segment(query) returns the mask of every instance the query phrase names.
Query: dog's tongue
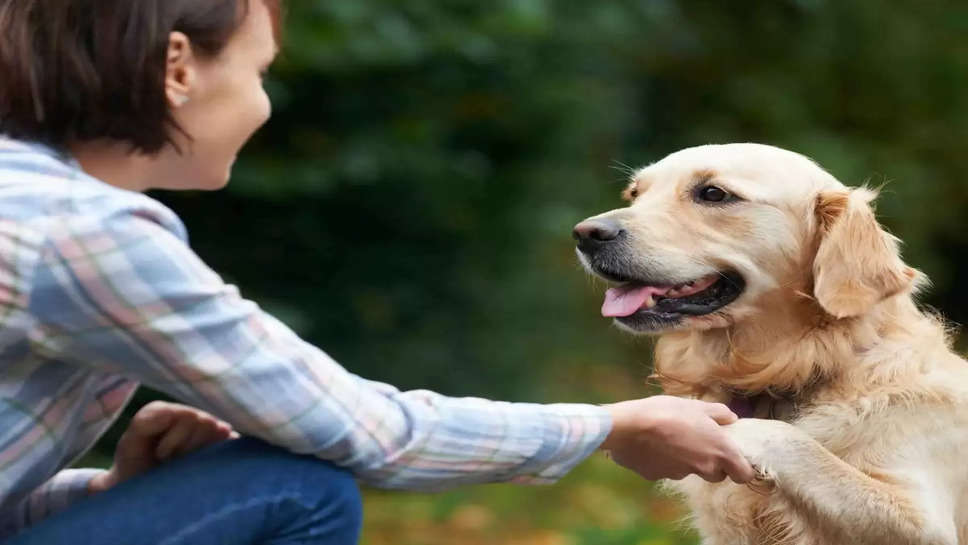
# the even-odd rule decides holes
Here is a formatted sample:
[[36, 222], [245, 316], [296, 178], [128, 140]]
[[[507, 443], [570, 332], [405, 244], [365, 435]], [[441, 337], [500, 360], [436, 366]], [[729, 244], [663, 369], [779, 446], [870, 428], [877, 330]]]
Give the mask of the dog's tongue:
[[602, 308], [602, 316], [607, 317], [625, 317], [633, 314], [645, 305], [648, 299], [654, 295], [661, 295], [667, 293], [671, 288], [639, 285], [640, 286], [623, 286], [607, 290]]

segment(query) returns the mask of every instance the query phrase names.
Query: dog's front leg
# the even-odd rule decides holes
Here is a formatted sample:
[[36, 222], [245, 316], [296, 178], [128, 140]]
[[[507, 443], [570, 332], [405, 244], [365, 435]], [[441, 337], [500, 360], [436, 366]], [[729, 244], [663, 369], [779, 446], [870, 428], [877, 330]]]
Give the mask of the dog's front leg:
[[773, 420], [743, 419], [725, 429], [750, 461], [775, 487], [775, 493], [779, 493], [804, 510], [804, 514], [819, 520], [823, 528], [842, 539], [844, 543], [878, 545], [889, 543], [893, 545], [956, 545], [958, 541], [951, 513], [927, 512], [912, 488], [875, 479], [836, 457], [811, 437], [788, 423]]

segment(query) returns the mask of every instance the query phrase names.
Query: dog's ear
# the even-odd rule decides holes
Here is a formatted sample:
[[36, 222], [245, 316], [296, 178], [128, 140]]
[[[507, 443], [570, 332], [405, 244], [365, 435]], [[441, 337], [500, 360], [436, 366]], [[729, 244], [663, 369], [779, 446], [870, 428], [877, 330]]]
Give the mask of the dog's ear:
[[823, 192], [816, 198], [816, 213], [820, 240], [813, 266], [814, 282], [814, 296], [825, 311], [836, 318], [842, 318], [862, 315], [883, 299], [897, 294], [911, 287], [918, 275], [915, 270], [905, 265], [900, 258], [897, 239], [883, 230], [878, 223], [870, 204], [877, 194], [865, 187], [851, 190]]

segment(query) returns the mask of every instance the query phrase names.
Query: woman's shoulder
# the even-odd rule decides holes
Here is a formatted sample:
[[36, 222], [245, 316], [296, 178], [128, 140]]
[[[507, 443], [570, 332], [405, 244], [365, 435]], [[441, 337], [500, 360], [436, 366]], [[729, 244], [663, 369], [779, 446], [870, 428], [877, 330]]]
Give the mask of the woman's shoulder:
[[184, 227], [175, 213], [163, 204], [147, 195], [118, 188], [91, 177], [84, 173], [78, 164], [69, 157], [39, 143], [18, 141], [0, 136], [0, 218], [28, 225], [40, 230], [63, 229], [66, 224], [95, 228], [99, 225], [107, 226], [122, 221], [149, 221], [157, 224], [184, 240], [188, 239]]

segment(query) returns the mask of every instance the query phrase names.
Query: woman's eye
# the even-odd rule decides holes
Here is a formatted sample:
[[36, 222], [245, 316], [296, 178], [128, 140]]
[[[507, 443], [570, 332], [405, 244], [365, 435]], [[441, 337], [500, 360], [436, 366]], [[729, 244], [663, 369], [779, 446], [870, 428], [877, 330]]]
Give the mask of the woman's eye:
[[733, 199], [733, 195], [719, 187], [715, 186], [703, 186], [697, 192], [697, 196], [700, 201], [719, 203], [725, 202]]

